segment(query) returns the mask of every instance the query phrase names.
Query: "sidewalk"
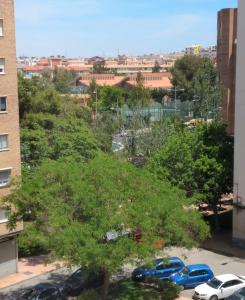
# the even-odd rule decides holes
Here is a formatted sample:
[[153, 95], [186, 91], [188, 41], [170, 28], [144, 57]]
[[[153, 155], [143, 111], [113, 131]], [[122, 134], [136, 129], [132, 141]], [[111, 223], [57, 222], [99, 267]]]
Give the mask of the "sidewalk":
[[58, 262], [47, 264], [46, 264], [45, 260], [46, 256], [36, 256], [38, 257], [33, 257], [23, 258], [19, 259], [18, 266], [18, 273], [14, 274], [4, 277], [1, 278], [0, 283], [0, 289], [2, 289], [19, 283], [30, 279], [45, 273], [48, 273], [58, 269], [66, 265], [62, 262]]
[[206, 240], [204, 244], [202, 246], [203, 249], [206, 249], [213, 252], [225, 255], [232, 257], [236, 257], [241, 259], [245, 259], [245, 249], [242, 249], [233, 244], [232, 239], [232, 232], [230, 231], [225, 231], [224, 229], [224, 231], [217, 234], [213, 234], [213, 235], [210, 239]]

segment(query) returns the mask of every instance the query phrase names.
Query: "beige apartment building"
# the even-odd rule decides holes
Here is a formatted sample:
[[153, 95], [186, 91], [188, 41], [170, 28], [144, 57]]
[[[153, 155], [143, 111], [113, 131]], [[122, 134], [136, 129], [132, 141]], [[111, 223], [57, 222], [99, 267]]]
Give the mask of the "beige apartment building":
[[21, 170], [20, 157], [19, 121], [18, 97], [17, 86], [16, 56], [15, 39], [14, 10], [14, 0], [0, 0], [0, 277], [17, 272], [17, 259], [18, 255], [17, 248], [17, 237], [22, 228], [22, 223], [17, 224], [16, 229], [10, 232], [6, 226], [8, 219], [1, 198], [9, 193], [11, 180], [15, 177], [20, 175]]
[[245, 247], [245, 154], [245, 85], [245, 0], [239, 0], [238, 9], [238, 26], [237, 49], [236, 83], [236, 90], [235, 113], [235, 147], [234, 170], [234, 201], [233, 224], [233, 240], [238, 244], [243, 247]]

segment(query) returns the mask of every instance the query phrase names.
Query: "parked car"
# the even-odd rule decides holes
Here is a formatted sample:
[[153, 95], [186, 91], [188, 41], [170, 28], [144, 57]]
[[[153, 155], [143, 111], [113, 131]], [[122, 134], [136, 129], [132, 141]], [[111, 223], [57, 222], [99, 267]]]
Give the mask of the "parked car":
[[228, 300], [245, 300], [245, 288], [243, 288], [237, 291], [227, 298], [225, 299]]
[[95, 271], [91, 269], [82, 267], [77, 270], [66, 280], [64, 285], [63, 288], [63, 293], [68, 296], [77, 296], [83, 291], [87, 289], [95, 289], [103, 285], [104, 279], [104, 273], [101, 271]]
[[183, 269], [176, 273], [172, 274], [169, 278], [172, 282], [182, 287], [183, 289], [188, 288], [192, 288], [207, 282], [214, 277], [214, 275], [212, 271], [208, 265], [202, 264], [197, 264], [193, 265], [190, 265], [183, 268]]
[[67, 299], [63, 294], [61, 288], [52, 284], [46, 283], [42, 283], [30, 288], [23, 289], [20, 293], [17, 298], [19, 300], [63, 300]]
[[180, 258], [176, 257], [171, 257], [166, 261], [162, 258], [154, 260], [153, 263], [153, 267], [151, 268], [146, 267], [148, 266], [142, 266], [138, 268], [135, 269], [132, 274], [132, 279], [138, 281], [144, 281], [148, 278], [153, 278], [166, 279], [172, 274], [179, 271], [180, 270], [185, 266], [183, 262]]
[[245, 277], [243, 276], [238, 276], [231, 274], [226, 274], [218, 276], [217, 276], [212, 279], [205, 284], [199, 285], [199, 286], [195, 288], [195, 292], [193, 296], [193, 299], [198, 300], [215, 300], [222, 299], [226, 298], [230, 296], [235, 292], [244, 287], [245, 287]]

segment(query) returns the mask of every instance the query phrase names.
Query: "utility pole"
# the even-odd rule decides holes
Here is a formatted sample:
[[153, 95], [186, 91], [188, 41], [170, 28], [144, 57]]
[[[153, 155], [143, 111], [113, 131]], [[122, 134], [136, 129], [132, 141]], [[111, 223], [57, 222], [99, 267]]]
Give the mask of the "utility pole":
[[185, 91], [185, 89], [178, 89], [176, 86], [172, 89], [168, 89], [168, 91], [174, 91], [174, 108], [176, 114], [177, 111], [177, 92], [181, 91]]

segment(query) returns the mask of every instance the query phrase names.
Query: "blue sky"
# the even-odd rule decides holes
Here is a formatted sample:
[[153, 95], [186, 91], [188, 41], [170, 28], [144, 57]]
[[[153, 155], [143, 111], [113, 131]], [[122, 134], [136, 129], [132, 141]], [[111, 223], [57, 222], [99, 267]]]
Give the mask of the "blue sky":
[[35, 55], [39, 56], [60, 54], [72, 57], [79, 56], [86, 57], [96, 55], [101, 55], [105, 56], [121, 54], [133, 55], [137, 54], [167, 52], [181, 50], [187, 46], [197, 43], [204, 45], [211, 45], [216, 43], [216, 25], [217, 11], [224, 7], [237, 7], [237, 0], [15, 0], [17, 55]]

